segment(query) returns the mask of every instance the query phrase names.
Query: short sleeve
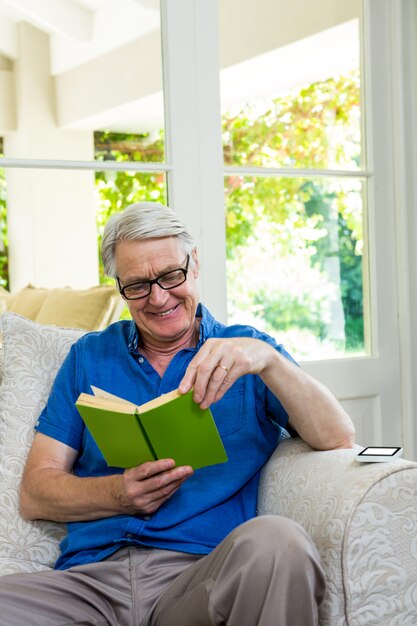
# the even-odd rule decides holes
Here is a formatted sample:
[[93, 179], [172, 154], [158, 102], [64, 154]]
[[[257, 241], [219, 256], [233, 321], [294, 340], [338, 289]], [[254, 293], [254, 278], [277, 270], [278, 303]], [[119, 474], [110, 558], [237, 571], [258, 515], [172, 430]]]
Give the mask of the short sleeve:
[[48, 401], [35, 426], [36, 431], [53, 438], [79, 451], [81, 446], [84, 429], [84, 424], [75, 406], [75, 402], [79, 394], [77, 387], [77, 375], [78, 347], [75, 343], [71, 348], [67, 356], [59, 370], [53, 385]]

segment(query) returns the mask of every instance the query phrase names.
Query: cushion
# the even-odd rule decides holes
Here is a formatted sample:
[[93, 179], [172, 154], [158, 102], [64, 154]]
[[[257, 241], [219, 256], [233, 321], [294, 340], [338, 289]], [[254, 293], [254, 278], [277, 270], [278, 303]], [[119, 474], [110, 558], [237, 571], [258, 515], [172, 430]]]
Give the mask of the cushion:
[[11, 295], [7, 290], [0, 286], [0, 314], [6, 311], [7, 309], [7, 305], [9, 301], [12, 296]]
[[111, 320], [115, 307], [122, 299], [114, 286], [104, 285], [84, 290], [75, 290], [70, 288], [56, 289], [50, 289], [35, 319], [42, 324], [53, 324], [63, 327], [81, 328], [87, 330], [100, 330], [106, 327]]
[[51, 324], [62, 327], [73, 328], [78, 328], [86, 330], [100, 330], [117, 319], [123, 306], [123, 302], [117, 289], [112, 285], [106, 285], [96, 286], [88, 289], [76, 290], [68, 287], [52, 289], [40, 288], [29, 285], [18, 292], [11, 294], [0, 287], [0, 314], [5, 310], [17, 313], [27, 318], [43, 324]]
[[33, 320], [35, 319], [41, 308], [47, 293], [47, 289], [34, 287], [29, 285], [17, 292], [10, 294], [10, 296], [6, 303], [7, 305], [7, 309]]
[[19, 515], [18, 491], [25, 462], [34, 434], [33, 427], [48, 397], [55, 376], [70, 347], [84, 332], [80, 330], [44, 326], [13, 313], [7, 312], [1, 316], [3, 339], [4, 361], [3, 379], [0, 388], [0, 575], [21, 572], [36, 571], [52, 567], [59, 553], [58, 544], [64, 533], [65, 525], [44, 521], [26, 522]]

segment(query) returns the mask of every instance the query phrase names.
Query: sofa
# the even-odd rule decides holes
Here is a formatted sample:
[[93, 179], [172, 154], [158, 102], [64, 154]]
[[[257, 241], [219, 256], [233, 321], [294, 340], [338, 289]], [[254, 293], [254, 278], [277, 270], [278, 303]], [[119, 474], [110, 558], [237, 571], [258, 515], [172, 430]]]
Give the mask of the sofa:
[[[258, 513], [282, 515], [294, 519], [304, 527], [313, 539], [320, 553], [327, 580], [327, 593], [320, 612], [320, 625], [325, 626], [417, 626], [417, 463], [399, 459], [391, 463], [359, 464], [354, 457], [358, 450], [314, 451], [300, 439], [287, 439], [282, 441], [263, 470], [259, 490]], [[62, 524], [43, 521], [27, 522], [19, 516], [18, 489], [26, 456], [33, 437], [33, 426], [47, 398], [58, 368], [71, 346], [85, 331], [42, 324], [11, 312], [6, 312], [0, 318], [4, 347], [4, 372], [0, 390], [0, 576], [17, 572], [32, 572], [50, 569], [58, 555], [58, 545], [66, 530]]]

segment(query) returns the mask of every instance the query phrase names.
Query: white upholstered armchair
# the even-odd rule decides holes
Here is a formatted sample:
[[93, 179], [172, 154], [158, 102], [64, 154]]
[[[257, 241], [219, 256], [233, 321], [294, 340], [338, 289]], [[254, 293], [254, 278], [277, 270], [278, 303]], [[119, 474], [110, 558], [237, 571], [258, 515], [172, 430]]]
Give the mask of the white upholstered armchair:
[[[259, 514], [278, 514], [292, 518], [304, 526], [318, 547], [326, 573], [328, 590], [321, 612], [321, 626], [417, 626], [417, 464], [402, 460], [387, 464], [359, 464], [354, 460], [355, 450], [316, 452], [300, 440], [294, 439], [282, 442], [263, 471], [259, 493]], [[84, 331], [40, 325], [13, 313], [6, 313], [0, 318], [3, 335], [3, 372], [0, 390], [0, 575], [18, 572], [38, 571], [52, 567], [58, 553], [58, 544], [64, 532], [63, 525], [47, 522], [26, 522], [20, 517], [18, 507], [18, 489], [25, 459], [33, 436], [33, 424], [46, 400], [58, 368], [70, 346]]]
[[320, 553], [327, 580], [327, 593], [320, 615], [320, 626], [417, 626], [417, 463], [401, 460], [388, 463], [359, 463], [355, 460], [356, 450], [314, 451], [301, 440], [294, 439], [282, 442], [264, 469], [259, 492], [259, 514], [279, 514], [293, 519], [302, 525], [313, 539]]

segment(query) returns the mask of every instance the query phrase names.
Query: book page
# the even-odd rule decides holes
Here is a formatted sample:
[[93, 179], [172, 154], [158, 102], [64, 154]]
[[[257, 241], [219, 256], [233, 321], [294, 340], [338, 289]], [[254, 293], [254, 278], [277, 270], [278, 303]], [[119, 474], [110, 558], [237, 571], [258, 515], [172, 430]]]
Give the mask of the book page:
[[125, 404], [131, 408], [133, 406], [138, 409], [140, 413], [142, 413], [162, 405], [173, 400], [177, 398], [181, 395], [177, 389], [157, 397], [137, 407], [130, 402], [122, 398], [92, 385], [91, 384], [91, 388], [95, 397], [109, 400]]
[[92, 391], [94, 396], [111, 400], [122, 402], [128, 402], [130, 405], [129, 401], [128, 401], [116, 395], [110, 393], [104, 390], [92, 385], [90, 385]]
[[176, 389], [171, 391], [143, 404], [138, 407], [139, 414], [140, 414], [153, 409], [171, 401], [183, 395]]
[[125, 400], [121, 399], [116, 396], [112, 397], [117, 399], [99, 397], [84, 393], [81, 393], [76, 401], [76, 405], [90, 406], [91, 407], [100, 408], [104, 410], [111, 410], [115, 412], [131, 414], [137, 411], [137, 406]]

